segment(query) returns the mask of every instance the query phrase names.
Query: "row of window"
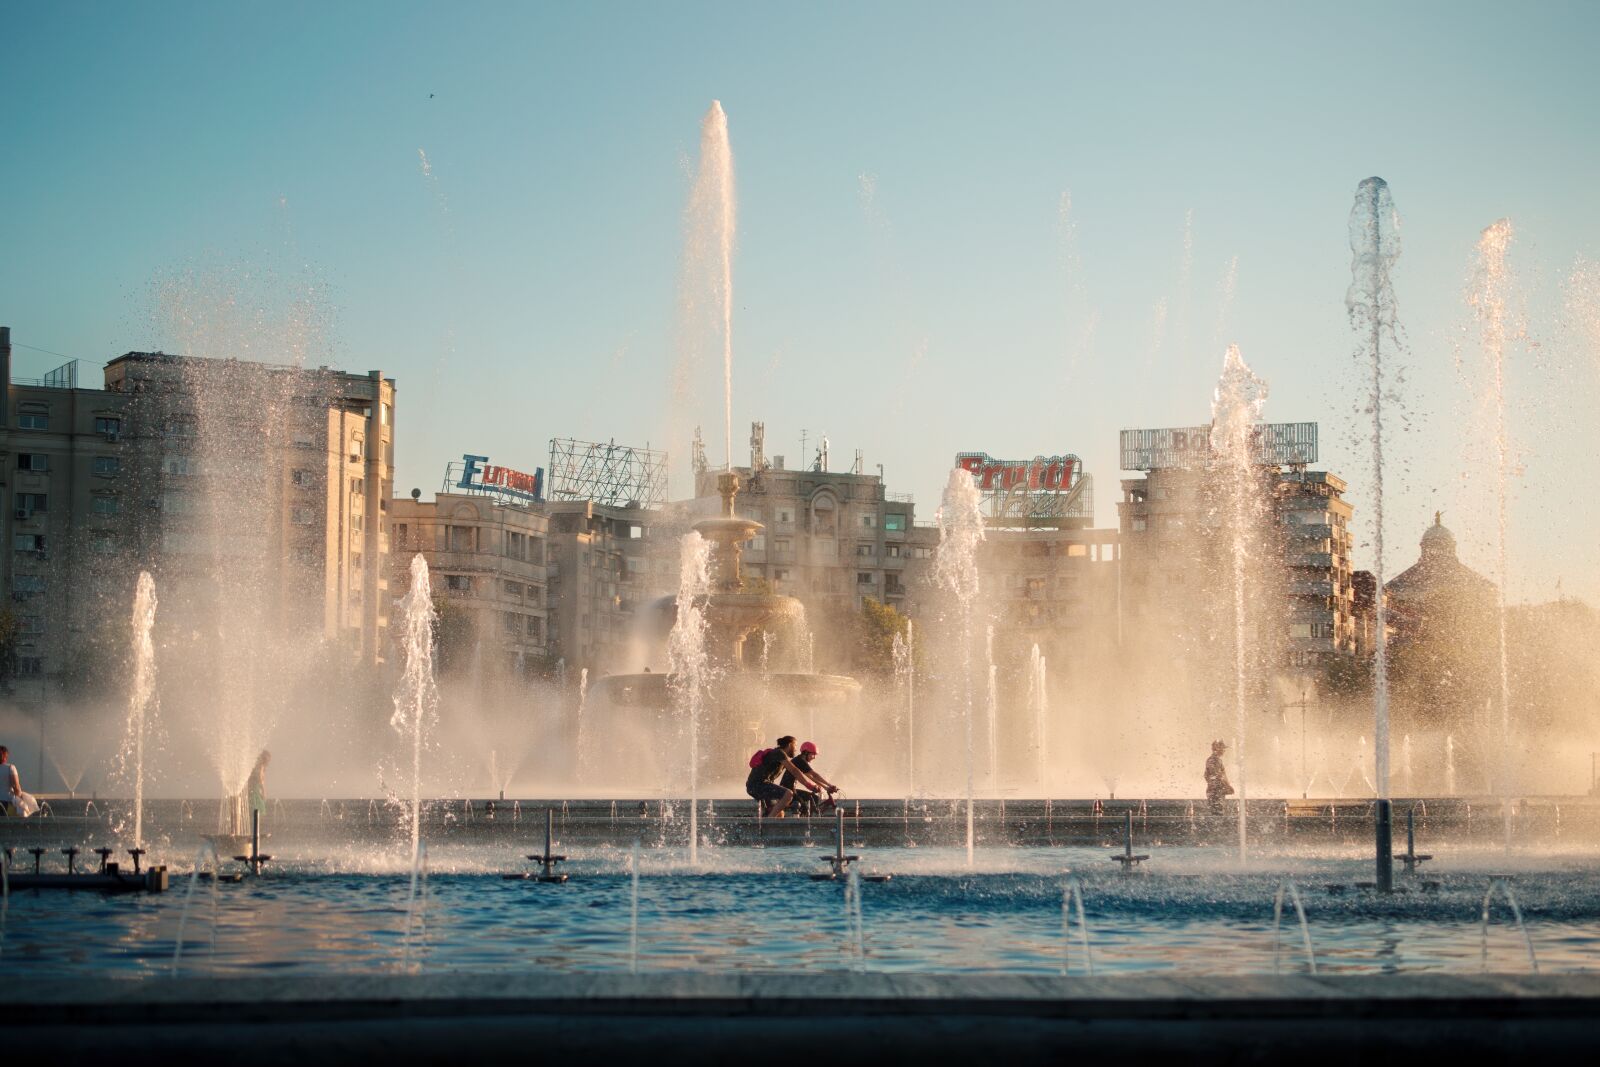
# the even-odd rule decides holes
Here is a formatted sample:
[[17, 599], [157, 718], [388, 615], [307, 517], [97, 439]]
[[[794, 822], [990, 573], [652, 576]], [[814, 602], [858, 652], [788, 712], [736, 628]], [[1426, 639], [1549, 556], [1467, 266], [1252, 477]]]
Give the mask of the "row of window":
[[[49, 473], [49, 454], [37, 453], [17, 453], [17, 470], [34, 473]], [[121, 472], [121, 459], [115, 456], [98, 456], [93, 459], [93, 473], [97, 475], [115, 475]]]

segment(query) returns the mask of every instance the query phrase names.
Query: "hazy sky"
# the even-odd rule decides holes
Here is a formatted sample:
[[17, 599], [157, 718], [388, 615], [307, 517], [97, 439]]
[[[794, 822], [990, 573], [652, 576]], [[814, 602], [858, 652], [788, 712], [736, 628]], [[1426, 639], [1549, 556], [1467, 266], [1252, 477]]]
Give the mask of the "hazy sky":
[[[544, 465], [552, 435], [669, 447], [675, 458], [674, 496], [687, 493], [687, 443], [673, 429], [703, 423], [713, 462], [722, 460], [719, 367], [703, 365], [690, 411], [670, 411], [684, 212], [704, 110], [719, 98], [728, 112], [739, 192], [734, 325], [736, 462], [751, 418], [766, 420], [769, 451], [800, 463], [800, 431], [831, 436], [834, 467], [848, 467], [857, 448], [930, 517], [955, 452], [1078, 453], [1096, 479], [1098, 522], [1114, 525], [1119, 428], [1203, 423], [1228, 341], [1271, 383], [1268, 419], [1322, 423], [1323, 466], [1349, 476], [1358, 514], [1370, 514], [1369, 486], [1353, 461], [1352, 340], [1343, 304], [1351, 260], [1345, 228], [1357, 182], [1375, 173], [1390, 181], [1405, 227], [1396, 284], [1409, 345], [1406, 422], [1389, 443], [1391, 574], [1415, 558], [1416, 537], [1442, 507], [1470, 565], [1494, 574], [1492, 426], [1471, 393], [1486, 381], [1464, 297], [1478, 231], [1504, 215], [1518, 228], [1511, 259], [1528, 338], [1507, 352], [1514, 595], [1600, 594], [1596, 453], [1597, 347], [1600, 262], [1600, 4], [583, 4], [0, 4], [6, 71], [0, 91], [0, 315], [17, 342], [99, 363], [130, 348], [308, 359], [398, 379], [398, 491], [437, 489], [446, 461], [470, 450], [523, 469]], [[203, 338], [162, 310], [163, 289], [182, 313], [217, 319], [216, 302], [237, 302]], [[61, 359], [19, 348], [17, 375], [33, 376]], [[309, 292], [310, 315], [281, 310]]]

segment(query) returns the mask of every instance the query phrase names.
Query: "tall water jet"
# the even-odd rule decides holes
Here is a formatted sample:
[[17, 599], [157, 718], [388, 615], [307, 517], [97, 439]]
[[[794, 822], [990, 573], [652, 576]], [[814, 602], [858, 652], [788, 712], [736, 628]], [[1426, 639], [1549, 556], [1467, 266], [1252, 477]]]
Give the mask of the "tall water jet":
[[1211, 448], [1220, 458], [1223, 477], [1222, 493], [1231, 543], [1234, 621], [1234, 689], [1237, 739], [1234, 756], [1238, 783], [1238, 834], [1240, 863], [1247, 859], [1246, 799], [1247, 655], [1246, 583], [1259, 516], [1260, 498], [1254, 451], [1254, 430], [1267, 396], [1267, 386], [1244, 362], [1236, 344], [1228, 346], [1223, 371], [1214, 394]]
[[1482, 231], [1477, 246], [1477, 269], [1468, 300], [1477, 315], [1483, 348], [1490, 365], [1495, 428], [1497, 563], [1496, 601], [1500, 704], [1500, 747], [1499, 790], [1505, 815], [1505, 838], [1508, 849], [1511, 842], [1510, 783], [1510, 688], [1506, 618], [1508, 483], [1510, 472], [1510, 451], [1505, 408], [1505, 351], [1507, 338], [1506, 317], [1510, 280], [1506, 257], [1514, 235], [1510, 219], [1501, 219]]
[[1374, 587], [1374, 730], [1376, 795], [1380, 799], [1388, 799], [1390, 768], [1389, 697], [1384, 520], [1385, 493], [1384, 404], [1392, 398], [1392, 366], [1386, 375], [1386, 354], [1392, 360], [1400, 351], [1400, 335], [1391, 272], [1400, 252], [1399, 221], [1387, 183], [1377, 176], [1360, 182], [1349, 221], [1349, 235], [1352, 252], [1352, 278], [1345, 301], [1350, 322], [1358, 340], [1354, 354], [1366, 384], [1366, 412], [1371, 417], [1371, 478], [1373, 506]]
[[410, 564], [410, 588], [401, 603], [402, 627], [400, 635], [405, 664], [393, 698], [394, 709], [390, 724], [411, 746], [410, 842], [413, 861], [417, 858], [420, 844], [420, 825], [421, 763], [426, 731], [437, 718], [438, 693], [433, 666], [433, 637], [436, 615], [432, 598], [429, 569], [423, 556], [418, 552]]
[[680, 549], [680, 577], [676, 603], [676, 618], [668, 640], [668, 683], [677, 717], [687, 728], [689, 747], [689, 863], [694, 866], [698, 861], [698, 811], [699, 727], [711, 671], [707, 640], [706, 596], [710, 589], [710, 543], [695, 530], [684, 535]]
[[914, 742], [913, 696], [911, 625], [908, 619], [906, 634], [894, 633], [892, 645], [892, 663], [898, 698], [896, 702], [896, 732], [898, 740], [900, 721], [900, 710], [903, 706], [906, 718], [906, 736], [908, 796], [912, 793], [914, 786], [914, 754], [911, 749]]
[[994, 657], [994, 627], [992, 623], [987, 626], [986, 637], [986, 663], [987, 695], [986, 704], [989, 766], [988, 772], [991, 790], [998, 790], [998, 710], [999, 698], [997, 666]]
[[1046, 724], [1048, 712], [1048, 700], [1046, 692], [1047, 671], [1045, 658], [1036, 642], [1030, 651], [1029, 678], [1029, 703], [1034, 725], [1034, 741], [1036, 765], [1036, 777], [1042, 797], [1048, 795], [1047, 768], [1047, 735]]
[[966, 810], [966, 848], [968, 866], [974, 861], [974, 802], [972, 616], [979, 593], [979, 577], [976, 557], [979, 544], [986, 538], [980, 506], [980, 495], [975, 478], [965, 469], [958, 467], [950, 471], [938, 516], [940, 543], [933, 564], [934, 577], [937, 584], [953, 596], [961, 620], [960, 633], [962, 654], [965, 720], [967, 805]]
[[131, 779], [134, 793], [133, 832], [134, 848], [143, 848], [142, 827], [144, 788], [144, 753], [154, 711], [156, 674], [152, 635], [157, 603], [153, 578], [148, 571], [141, 571], [137, 583], [132, 614], [132, 642], [133, 674], [125, 739], [118, 759], [124, 779]]
[[[732, 470], [731, 388], [732, 374], [732, 263], [735, 238], [735, 198], [733, 162], [726, 115], [719, 101], [713, 101], [701, 124], [700, 160], [687, 214], [687, 242], [686, 283], [683, 296], [685, 319], [709, 317], [719, 337], [722, 357], [726, 470]], [[703, 308], [700, 301], [709, 300], [710, 308]]]
[[582, 781], [584, 767], [585, 745], [584, 717], [588, 686], [588, 667], [580, 669], [577, 705], [575, 715], [575, 745], [578, 776]]

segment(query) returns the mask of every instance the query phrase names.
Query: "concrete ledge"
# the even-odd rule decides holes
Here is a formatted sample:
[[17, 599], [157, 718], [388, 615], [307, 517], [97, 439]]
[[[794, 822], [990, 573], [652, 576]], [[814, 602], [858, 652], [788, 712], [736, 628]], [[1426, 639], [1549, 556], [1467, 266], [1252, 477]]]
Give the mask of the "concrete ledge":
[[350, 1062], [460, 1063], [468, 1057], [548, 1055], [639, 1056], [656, 1063], [749, 1064], [753, 1052], [792, 1037], [834, 1064], [898, 1062], [906, 1058], [1005, 1057], [1007, 1065], [1058, 1062], [1063, 1055], [1114, 1054], [1120, 1061], [1251, 1062], [1294, 1056], [1295, 1067], [1333, 1062], [1407, 1060], [1444, 1053], [1514, 1055], [1591, 1053], [1600, 1035], [1600, 976], [1302, 976], [1233, 978], [868, 975], [496, 975], [445, 974], [23, 982], [7, 1004], [7, 1035], [55, 1063], [101, 1062], [112, 1048], [119, 1063], [169, 1061], [174, 1054], [217, 1056], [232, 1064]]

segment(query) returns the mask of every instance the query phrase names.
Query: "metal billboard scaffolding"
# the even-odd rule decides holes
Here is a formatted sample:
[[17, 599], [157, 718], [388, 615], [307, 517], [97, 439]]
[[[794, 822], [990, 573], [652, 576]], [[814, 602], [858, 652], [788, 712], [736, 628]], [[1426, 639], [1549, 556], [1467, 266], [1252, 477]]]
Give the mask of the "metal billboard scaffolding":
[[661, 451], [616, 445], [614, 441], [602, 444], [554, 437], [550, 442], [548, 500], [591, 500], [610, 507], [658, 508], [666, 503], [668, 489], [668, 453]]
[[[1207, 425], [1177, 428], [1122, 430], [1120, 437], [1121, 469], [1131, 471], [1203, 467], [1217, 461], [1210, 444], [1211, 427]], [[1318, 456], [1318, 424], [1313, 422], [1296, 423], [1257, 423], [1251, 433], [1252, 458], [1257, 464], [1277, 466], [1316, 463]]]

